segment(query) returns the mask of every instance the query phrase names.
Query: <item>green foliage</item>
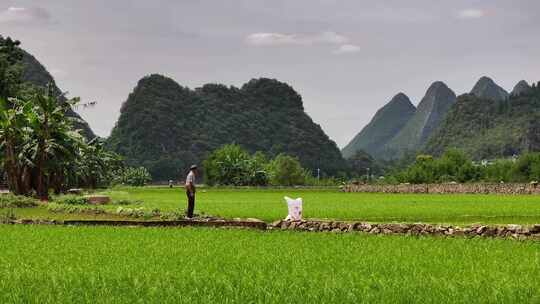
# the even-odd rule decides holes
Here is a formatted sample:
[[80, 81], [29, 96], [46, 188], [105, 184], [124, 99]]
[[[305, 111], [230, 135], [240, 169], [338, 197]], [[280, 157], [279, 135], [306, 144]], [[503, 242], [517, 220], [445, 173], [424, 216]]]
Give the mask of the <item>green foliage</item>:
[[136, 218], [143, 218], [148, 219], [161, 216], [161, 213], [159, 209], [147, 210], [144, 207], [134, 208], [118, 207], [116, 211], [117, 216], [118, 215]]
[[152, 180], [151, 176], [147, 169], [143, 167], [129, 167], [113, 172], [114, 177], [112, 182], [117, 185], [138, 186], [144, 186]]
[[274, 185], [287, 186], [304, 185], [306, 181], [306, 176], [308, 173], [302, 167], [298, 159], [294, 157], [287, 155], [283, 154], [279, 154], [269, 163], [268, 168], [269, 173], [270, 177], [270, 184]]
[[79, 205], [65, 204], [61, 204], [52, 202], [46, 205], [49, 212], [56, 213], [80, 214], [105, 214], [106, 210], [97, 206], [87, 205]]
[[102, 140], [96, 138], [87, 144], [80, 145], [77, 152], [78, 154], [76, 160], [69, 163], [66, 172], [67, 184], [71, 187], [86, 187], [94, 189], [100, 187], [106, 187], [112, 185], [114, 178], [114, 173], [122, 169], [124, 164], [120, 156], [106, 149]]
[[64, 195], [57, 198], [55, 198], [54, 202], [58, 204], [67, 205], [88, 205], [89, 203], [88, 199], [84, 197], [80, 196], [72, 195]]
[[517, 181], [540, 181], [540, 153], [528, 153], [519, 157], [515, 163], [512, 167], [512, 171], [513, 179]]
[[487, 182], [509, 182], [514, 180], [512, 171], [514, 166], [514, 161], [507, 159], [499, 159], [493, 163], [483, 168], [483, 179]]
[[21, 62], [23, 54], [19, 47], [20, 43], [21, 42], [12, 40], [10, 37], [4, 38], [0, 34], [0, 99], [6, 100], [10, 97], [15, 97], [20, 88], [22, 69]]
[[492, 162], [478, 163], [473, 163], [462, 150], [450, 149], [439, 158], [435, 159], [429, 155], [421, 155], [417, 156], [416, 162], [405, 169], [391, 174], [388, 179], [395, 179], [399, 182], [413, 183], [417, 184], [424, 183], [459, 182], [463, 183], [468, 182], [525, 182], [540, 181], [540, 153], [526, 153], [516, 158], [508, 159], [500, 159]]
[[[269, 161], [265, 155], [259, 151], [251, 155], [239, 145], [233, 144], [231, 145], [226, 145], [212, 152], [203, 164], [205, 181], [208, 185], [258, 186], [265, 186], [269, 184], [277, 186], [281, 186], [304, 185], [311, 174], [304, 169], [297, 158], [282, 153], [278, 155], [273, 159]], [[315, 184], [315, 180], [309, 180]]]
[[474, 165], [464, 152], [454, 149], [449, 149], [442, 157], [435, 159], [430, 155], [418, 155], [414, 164], [413, 164], [406, 169], [396, 174], [395, 177], [397, 181], [417, 184], [424, 183], [457, 182], [463, 182], [478, 181], [482, 175], [481, 168]]
[[271, 158], [282, 152], [298, 157], [304, 167], [314, 170], [319, 166], [325, 174], [333, 175], [346, 169], [346, 165], [336, 145], [304, 111], [301, 96], [288, 85], [272, 79], [255, 79], [238, 88], [215, 84], [209, 84], [195, 90], [183, 87], [171, 79], [160, 75], [151, 75], [140, 80], [137, 86], [122, 107], [119, 119], [108, 140], [108, 144], [116, 152], [123, 156], [129, 166], [143, 166], [148, 168], [155, 180], [164, 180], [177, 179], [179, 175], [183, 175], [193, 163], [201, 163], [212, 152], [226, 144], [235, 143], [240, 145], [250, 153], [263, 150]]
[[143, 204], [143, 201], [139, 200], [138, 200], [120, 199], [118, 200], [113, 200], [112, 204], [115, 205], [125, 206], [128, 205], [139, 205]]
[[7, 224], [11, 223], [15, 220], [17, 219], [15, 212], [13, 208], [9, 208], [11, 209], [0, 210], [0, 224]]
[[8, 178], [8, 183], [12, 192], [18, 194], [29, 195], [34, 190], [40, 198], [46, 199], [50, 188], [54, 189], [57, 194], [71, 187], [88, 187], [92, 188], [109, 185], [112, 179], [111, 173], [123, 165], [120, 156], [104, 149], [103, 144], [97, 138], [88, 143], [78, 132], [73, 131], [72, 124], [73, 120], [65, 114], [70, 106], [77, 103], [78, 99], [62, 102], [49, 90], [46, 94], [40, 90], [27, 92], [26, 99], [16, 98], [10, 98], [10, 105], [0, 100], [0, 151], [2, 155], [0, 159]]
[[4, 104], [0, 106], [0, 146], [4, 168], [8, 176], [8, 181], [12, 191], [17, 194], [29, 194], [33, 189], [41, 199], [47, 200], [49, 187], [53, 187], [56, 191], [60, 191], [64, 180], [65, 170], [77, 157], [77, 150], [84, 142], [83, 138], [76, 132], [72, 130], [71, 120], [65, 114], [66, 110], [73, 104], [78, 103], [78, 98], [64, 103], [58, 103], [58, 97], [53, 95], [51, 90], [44, 92], [40, 90], [29, 92], [25, 99], [17, 98], [10, 98], [11, 108]]
[[456, 103], [449, 112], [445, 120], [427, 143], [425, 152], [435, 155], [440, 155], [446, 150], [451, 147], [459, 148], [476, 160], [502, 158], [524, 153], [540, 151], [540, 89], [535, 87], [519, 95], [511, 95], [507, 100], [498, 100], [482, 99], [470, 94], [459, 96]]
[[366, 152], [362, 150], [358, 150], [353, 156], [347, 159], [350, 170], [353, 177], [364, 177], [368, 175], [379, 175], [383, 172], [384, 164], [380, 161], [375, 160], [371, 155]]
[[0, 196], [0, 208], [23, 208], [36, 207], [38, 204], [37, 200], [34, 199], [29, 197], [17, 195], [9, 194], [3, 194], [1, 195]]
[[268, 184], [268, 178], [266, 170], [267, 161], [265, 156], [261, 151], [251, 155], [239, 145], [232, 145], [226, 145], [212, 152], [209, 156], [203, 163], [205, 180], [208, 185], [224, 185], [245, 186], [249, 185], [254, 186], [263, 186]]
[[16, 194], [29, 195], [34, 192], [43, 200], [47, 200], [49, 195], [49, 189], [53, 188], [57, 193], [67, 188], [69, 183], [69, 175], [75, 174], [73, 168], [76, 162], [79, 150], [85, 147], [84, 138], [75, 130], [82, 129], [86, 135], [93, 135], [88, 127], [72, 109], [79, 102], [78, 98], [68, 100], [56, 86], [51, 76], [38, 61], [19, 47], [20, 43], [11, 39], [0, 37], [0, 162], [7, 176], [7, 181], [11, 191]]

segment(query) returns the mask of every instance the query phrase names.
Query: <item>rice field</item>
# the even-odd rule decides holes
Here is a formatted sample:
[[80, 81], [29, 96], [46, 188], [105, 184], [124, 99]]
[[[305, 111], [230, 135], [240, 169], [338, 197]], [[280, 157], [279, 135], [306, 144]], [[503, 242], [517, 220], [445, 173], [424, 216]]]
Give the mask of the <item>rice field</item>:
[[[341, 193], [336, 189], [317, 189], [313, 190], [289, 189], [227, 189], [201, 188], [197, 193], [196, 213], [229, 218], [258, 218], [268, 222], [284, 218], [288, 212], [283, 196], [300, 197], [304, 198], [304, 217], [318, 219], [354, 220], [376, 222], [418, 222], [459, 225], [482, 224], [540, 224], [540, 196], [528, 195], [460, 195], [416, 194]], [[117, 188], [99, 192], [108, 195], [115, 201], [123, 200], [140, 201], [136, 204], [123, 206], [129, 208], [143, 208], [148, 211], [158, 209], [165, 213], [170, 212], [182, 213], [187, 204], [183, 188], [146, 187], [144, 188]], [[40, 218], [65, 219], [117, 217], [111, 215], [67, 214], [49, 212], [44, 206], [37, 208], [21, 208], [12, 210], [18, 218]], [[102, 207], [113, 213], [119, 205], [106, 205]]]
[[77, 227], [20, 226], [0, 226], [0, 303], [382, 303], [540, 303], [540, 243], [489, 239], [451, 239], [424, 237], [382, 236], [351, 234], [307, 233], [276, 231], [225, 230], [221, 229]]
[[[197, 195], [196, 210], [201, 213], [225, 217], [258, 218], [269, 221], [285, 218], [287, 211], [283, 196], [300, 197], [304, 198], [304, 217], [311, 218], [351, 220], [360, 220], [376, 222], [416, 222], [462, 224], [482, 223], [497, 224], [533, 224], [540, 223], [540, 196], [460, 195], [412, 194], [341, 193], [337, 189], [325, 190], [310, 190], [288, 189], [273, 190], [251, 189], [200, 189]], [[149, 187], [145, 188], [128, 188], [112, 190], [105, 192], [114, 199], [144, 200], [143, 206], [150, 209], [155, 208], [167, 211], [184, 209], [186, 204], [185, 192], [180, 188]]]

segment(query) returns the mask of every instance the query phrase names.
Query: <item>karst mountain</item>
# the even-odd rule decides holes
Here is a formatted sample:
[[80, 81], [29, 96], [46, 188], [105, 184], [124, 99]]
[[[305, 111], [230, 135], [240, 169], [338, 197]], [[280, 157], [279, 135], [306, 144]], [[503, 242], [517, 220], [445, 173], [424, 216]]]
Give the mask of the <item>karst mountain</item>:
[[456, 100], [456, 96], [454, 92], [447, 87], [448, 86], [439, 80], [430, 85], [425, 95], [420, 102], [414, 115], [397, 135], [384, 146], [384, 156], [391, 158], [400, 158], [405, 152], [418, 150], [425, 144], [432, 133], [439, 125], [445, 117], [447, 112]]
[[380, 153], [386, 144], [400, 132], [410, 119], [414, 116], [416, 109], [407, 96], [403, 93], [399, 93], [390, 100], [387, 104], [377, 111], [373, 118], [353, 139], [342, 151], [344, 157], [349, 158], [353, 156], [358, 151], [363, 150], [372, 155], [376, 155]]
[[[501, 157], [531, 151], [540, 151], [540, 120], [538, 114], [540, 110], [540, 101], [538, 101], [538, 87], [522, 80], [517, 83], [510, 94], [490, 78], [484, 76], [477, 81], [470, 93], [464, 94], [456, 98], [454, 92], [443, 83], [438, 81], [431, 85], [416, 109], [409, 107], [402, 117], [386, 119], [381, 123], [381, 113], [385, 113], [390, 103], [381, 108], [372, 120], [342, 151], [343, 155], [348, 158], [358, 151], [366, 151], [378, 159], [398, 159], [408, 153], [428, 153], [438, 155], [450, 148], [464, 149], [472, 157], [477, 159]], [[389, 136], [380, 137], [381, 132], [374, 132], [371, 130], [393, 130], [385, 134]]]
[[301, 96], [290, 86], [274, 79], [253, 79], [239, 88], [216, 84], [208, 84], [194, 90], [180, 85], [172, 79], [161, 75], [155, 74], [142, 78], [122, 106], [120, 117], [108, 140], [108, 145], [115, 151], [124, 156], [128, 164], [135, 166], [146, 166], [156, 180], [176, 179], [192, 163], [200, 163], [212, 151], [225, 144], [236, 143], [252, 152], [262, 151], [271, 156], [281, 153], [285, 153], [298, 157], [303, 166], [313, 172], [319, 167], [324, 174], [335, 174], [346, 169], [346, 164], [337, 146], [305, 112]]
[[482, 76], [477, 82], [474, 86], [470, 93], [470, 94], [474, 95], [479, 98], [483, 99], [487, 99], [496, 101], [505, 100], [509, 98], [509, 93], [501, 87], [495, 83], [492, 79], [486, 76]]
[[449, 148], [459, 148], [475, 159], [491, 159], [521, 154], [527, 152], [535, 152], [540, 151], [540, 90], [537, 86], [531, 87], [520, 82], [507, 99], [496, 100], [489, 98], [481, 98], [473, 94], [465, 94], [459, 97], [436, 134], [432, 136], [425, 148], [425, 152], [430, 154], [439, 155]]

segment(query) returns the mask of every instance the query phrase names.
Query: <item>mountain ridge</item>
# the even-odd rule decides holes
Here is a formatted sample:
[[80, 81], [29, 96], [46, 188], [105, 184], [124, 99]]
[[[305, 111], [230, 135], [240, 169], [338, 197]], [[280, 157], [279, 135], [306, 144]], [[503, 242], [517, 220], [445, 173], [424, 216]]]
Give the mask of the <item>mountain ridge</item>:
[[370, 122], [343, 148], [342, 153], [345, 158], [350, 158], [359, 150], [364, 150], [372, 155], [378, 154], [381, 148], [398, 133], [414, 114], [416, 109], [406, 94], [400, 92], [393, 97], [388, 103], [378, 110]]
[[473, 94], [464, 94], [459, 96], [455, 105], [448, 114], [445, 120], [437, 131], [427, 144], [423, 152], [435, 155], [439, 155], [449, 148], [457, 148], [463, 150], [474, 159], [488, 159], [500, 157], [509, 157], [515, 154], [540, 151], [540, 90], [536, 85], [524, 93], [516, 95], [512, 94], [505, 100], [494, 100], [486, 98], [480, 98]]
[[490, 78], [486, 76], [482, 76], [476, 83], [470, 92], [470, 94], [474, 95], [477, 97], [484, 99], [488, 99], [497, 101], [504, 100], [508, 99], [509, 93], [504, 89], [497, 84]]
[[435, 81], [428, 88], [425, 95], [420, 102], [414, 115], [393, 139], [386, 144], [384, 148], [383, 158], [392, 159], [399, 158], [409, 151], [414, 151], [423, 146], [431, 134], [438, 126], [456, 99], [455, 93], [442, 81]]
[[270, 156], [285, 153], [298, 157], [304, 167], [314, 172], [317, 168], [321, 168], [323, 174], [335, 174], [346, 169], [346, 164], [337, 146], [311, 118], [304, 111], [302, 97], [289, 85], [274, 79], [262, 78], [250, 80], [240, 88], [218, 84], [207, 84], [193, 90], [182, 86], [171, 78], [156, 74], [152, 74], [141, 79], [122, 106], [120, 116], [107, 141], [108, 146], [124, 157], [129, 165], [147, 167], [156, 180], [166, 180], [175, 178], [193, 163], [201, 163], [209, 153], [223, 145], [233, 143], [239, 144], [251, 152], [263, 151]]

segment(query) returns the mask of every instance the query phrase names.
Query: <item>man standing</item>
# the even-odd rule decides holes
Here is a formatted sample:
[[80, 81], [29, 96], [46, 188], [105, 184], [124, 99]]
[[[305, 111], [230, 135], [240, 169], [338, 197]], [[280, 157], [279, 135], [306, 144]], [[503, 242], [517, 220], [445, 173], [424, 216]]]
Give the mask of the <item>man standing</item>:
[[195, 179], [196, 175], [197, 167], [196, 165], [192, 165], [186, 179], [185, 186], [188, 200], [187, 217], [192, 219], [195, 206], [195, 194], [196, 190], [195, 185]]

